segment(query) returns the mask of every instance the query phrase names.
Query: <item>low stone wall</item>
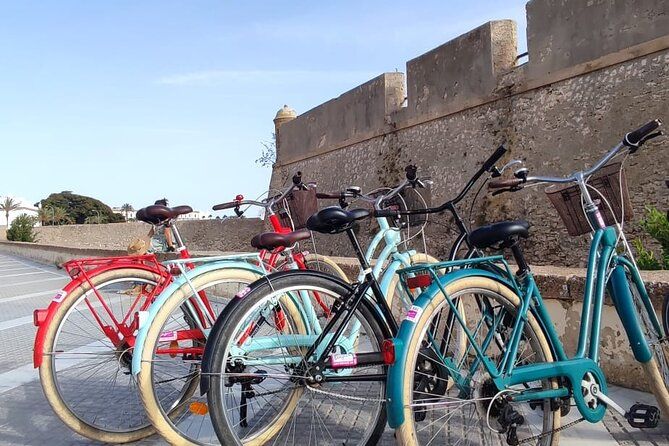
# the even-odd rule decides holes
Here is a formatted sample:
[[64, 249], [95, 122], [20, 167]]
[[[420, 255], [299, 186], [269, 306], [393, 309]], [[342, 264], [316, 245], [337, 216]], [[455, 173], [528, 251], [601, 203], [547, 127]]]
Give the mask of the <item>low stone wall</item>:
[[[533, 266], [532, 269], [556, 329], [568, 355], [574, 354], [577, 347], [582, 310], [583, 296], [585, 285], [585, 270], [578, 268], [560, 268], [545, 266]], [[641, 367], [633, 359], [626, 335], [612, 302], [607, 298], [603, 307], [600, 345], [601, 365], [611, 383], [641, 390], [648, 390], [646, 379]], [[59, 264], [68, 259], [87, 257], [123, 255], [125, 251], [98, 249], [83, 249], [15, 242], [0, 241], [0, 253], [18, 255], [49, 264]], [[657, 310], [661, 310], [664, 297], [669, 293], [669, 271], [654, 271], [641, 273]], [[352, 279], [356, 279], [359, 269], [358, 263], [354, 258], [332, 257]], [[224, 253], [208, 251], [204, 252], [194, 251], [194, 256], [217, 255]]]
[[[37, 243], [44, 245], [89, 249], [102, 249], [125, 250], [132, 240], [138, 237], [144, 237], [149, 233], [150, 225], [140, 222], [121, 223], [92, 225], [75, 225], [47, 226], [35, 228]], [[265, 229], [262, 220], [256, 218], [230, 219], [192, 220], [179, 221], [178, 226], [181, 236], [191, 251], [243, 251], [251, 249], [249, 242], [252, 237]]]

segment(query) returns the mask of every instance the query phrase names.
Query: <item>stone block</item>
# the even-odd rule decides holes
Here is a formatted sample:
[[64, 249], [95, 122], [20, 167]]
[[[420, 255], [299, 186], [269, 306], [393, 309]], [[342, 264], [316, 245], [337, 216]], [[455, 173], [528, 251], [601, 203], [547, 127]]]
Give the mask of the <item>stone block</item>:
[[407, 67], [408, 118], [429, 114], [442, 113], [448, 109], [456, 110], [474, 100], [492, 95], [497, 86], [498, 77], [515, 66], [517, 46], [516, 23], [510, 20], [502, 20], [489, 22], [430, 51], [409, 61]]
[[669, 28], [669, 2], [653, 0], [532, 0], [527, 5], [527, 34], [529, 58], [529, 75], [536, 78], [579, 64], [667, 35]]
[[385, 73], [319, 106], [300, 115], [295, 119], [281, 125], [281, 143], [277, 150], [277, 164], [282, 165], [309, 156], [329, 151], [347, 144], [375, 136], [387, 128], [387, 116], [400, 108], [404, 99], [404, 73]]

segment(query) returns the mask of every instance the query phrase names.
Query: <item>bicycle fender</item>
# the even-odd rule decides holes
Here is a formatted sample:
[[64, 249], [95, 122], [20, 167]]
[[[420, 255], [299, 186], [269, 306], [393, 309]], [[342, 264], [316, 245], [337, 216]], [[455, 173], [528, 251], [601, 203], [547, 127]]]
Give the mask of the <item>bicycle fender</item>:
[[[56, 312], [62, 303], [69, 297], [71, 292], [83, 284], [86, 280], [83, 276], [72, 280], [59, 291], [55, 295], [46, 309], [46, 315], [37, 328], [33, 349], [33, 364], [34, 368], [39, 368], [42, 364], [45, 339], [47, 330], [53, 319]], [[139, 264], [124, 264], [108, 265], [99, 267], [87, 272], [88, 277], [92, 277], [112, 270], [132, 268], [145, 270], [160, 276], [163, 273], [159, 270]]]
[[626, 276], [624, 267], [621, 265], [617, 265], [611, 274], [608, 286], [611, 297], [615, 305], [616, 310], [626, 331], [632, 351], [636, 360], [642, 363], [646, 363], [652, 359], [652, 353], [640, 325], [637, 312], [630, 289], [633, 285], [629, 283]]
[[[428, 305], [440, 291], [439, 284], [433, 283], [422, 293], [415, 300], [411, 309], [400, 325], [399, 331], [394, 340], [395, 348], [395, 362], [389, 367], [386, 392], [387, 392], [387, 414], [389, 426], [394, 429], [402, 425], [404, 421], [404, 403], [402, 392], [405, 378], [404, 373], [407, 361], [407, 346], [415, 332], [415, 323]], [[486, 277], [499, 282], [513, 290], [513, 285], [505, 278], [488, 271], [477, 268], [467, 268], [458, 270], [440, 277], [438, 282], [444, 287], [457, 280], [467, 277]]]
[[190, 270], [176, 277], [169, 286], [164, 289], [150, 306], [146, 318], [138, 332], [135, 341], [132, 360], [132, 371], [133, 375], [137, 375], [141, 369], [141, 360], [143, 352], [143, 348], [149, 329], [155, 318], [158, 312], [169, 298], [183, 286], [201, 275], [215, 270], [224, 269], [241, 269], [256, 273], [262, 276], [266, 274], [265, 270], [248, 262], [231, 259], [223, 260], [205, 263]]

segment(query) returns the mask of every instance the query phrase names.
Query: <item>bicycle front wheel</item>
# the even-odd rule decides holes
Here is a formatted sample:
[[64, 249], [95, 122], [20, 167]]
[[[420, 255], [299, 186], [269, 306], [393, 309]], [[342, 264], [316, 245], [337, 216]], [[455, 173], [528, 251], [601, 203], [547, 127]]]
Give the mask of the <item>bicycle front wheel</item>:
[[138, 378], [140, 395], [149, 418], [160, 434], [172, 445], [209, 445], [218, 443], [208, 412], [206, 398], [197, 391], [200, 375], [200, 365], [205, 343], [205, 333], [199, 328], [198, 319], [205, 329], [212, 326], [203, 315], [210, 310], [216, 318], [233, 297], [251, 283], [261, 277], [259, 273], [237, 268], [224, 268], [199, 275], [172, 294], [162, 306], [151, 323], [143, 347], [142, 367]]
[[[488, 278], [475, 277], [456, 280], [446, 286], [447, 298], [459, 302], [458, 309], [463, 308], [466, 315], [466, 327], [473, 338], [464, 338], [466, 347], [463, 353], [462, 346], [464, 330], [455, 328], [448, 330], [448, 319], [442, 316], [451, 309], [443, 293], [438, 292], [415, 321], [415, 326], [412, 338], [406, 343], [407, 353], [402, 392], [404, 404], [404, 423], [395, 431], [398, 443], [406, 445], [454, 444], [499, 445], [507, 443], [506, 432], [502, 423], [507, 419], [515, 420], [518, 441], [545, 446], [558, 444], [558, 435], [555, 431], [560, 425], [560, 410], [552, 410], [550, 400], [540, 400], [521, 403], [509, 402], [504, 396], [523, 390], [533, 389], [542, 390], [556, 387], [557, 383], [551, 380], [523, 384], [518, 388], [498, 389], [475, 349], [473, 343], [485, 354], [488, 362], [500, 366], [520, 304], [518, 296], [505, 286]], [[553, 361], [550, 347], [537, 321], [530, 312], [518, 349], [515, 366]]]
[[[342, 308], [352, 289], [341, 282], [322, 275], [302, 271], [280, 275], [269, 284], [256, 288], [240, 301], [213, 349], [211, 386], [207, 393], [213, 422], [221, 444], [261, 445], [266, 444], [307, 444], [330, 445], [353, 444], [376, 444], [385, 426], [385, 365], [356, 366], [356, 360], [363, 353], [379, 353], [384, 334], [371, 311], [364, 304], [357, 307], [347, 322], [337, 317], [337, 310], [331, 313], [320, 312], [320, 302], [326, 302], [327, 308]], [[324, 368], [316, 364], [316, 358], [339, 327], [342, 333], [334, 342], [334, 354]], [[312, 356], [307, 354], [321, 332], [333, 318], [338, 318], [330, 327]]]
[[118, 443], [135, 441], [152, 434], [154, 430], [147, 418], [137, 392], [137, 384], [131, 372], [132, 349], [124, 339], [122, 330], [126, 329], [132, 332], [135, 311], [141, 308], [152, 295], [153, 289], [161, 279], [158, 275], [142, 269], [118, 269], [96, 275], [70, 292], [57, 311], [45, 335], [44, 358], [39, 371], [41, 383], [47, 400], [57, 415], [66, 425], [79, 434], [96, 441]]

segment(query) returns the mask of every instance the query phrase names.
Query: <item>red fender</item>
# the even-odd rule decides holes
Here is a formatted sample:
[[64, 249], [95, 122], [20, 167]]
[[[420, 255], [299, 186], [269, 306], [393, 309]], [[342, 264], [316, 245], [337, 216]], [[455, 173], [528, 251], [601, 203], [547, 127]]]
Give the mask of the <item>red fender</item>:
[[[34, 368], [39, 368], [42, 363], [44, 345], [47, 329], [51, 323], [56, 312], [62, 303], [70, 296], [70, 292], [86, 281], [86, 277], [79, 275], [78, 277], [71, 280], [63, 289], [56, 293], [48, 307], [44, 309], [36, 309], [34, 312], [34, 324], [38, 327], [34, 342], [33, 357], [33, 362]], [[166, 278], [170, 277], [169, 273], [159, 264], [153, 255], [149, 256], [135, 256], [119, 257], [100, 259], [82, 259], [69, 262], [64, 265], [68, 270], [68, 264], [75, 264], [84, 265], [89, 261], [94, 264], [98, 264], [102, 263], [102, 265], [86, 271], [87, 277], [92, 277], [113, 270], [127, 268], [131, 268], [145, 270]]]

